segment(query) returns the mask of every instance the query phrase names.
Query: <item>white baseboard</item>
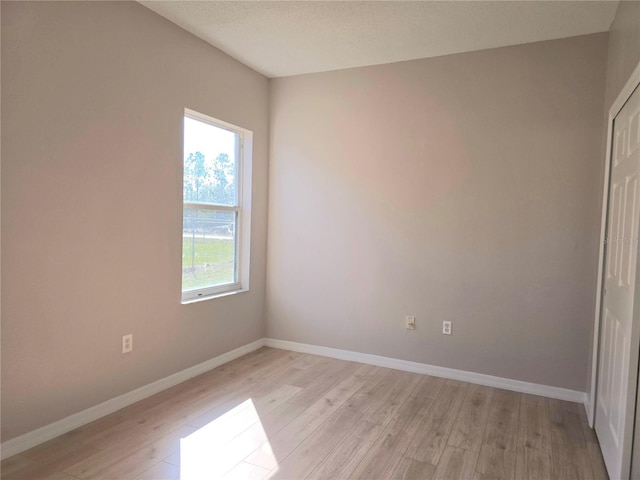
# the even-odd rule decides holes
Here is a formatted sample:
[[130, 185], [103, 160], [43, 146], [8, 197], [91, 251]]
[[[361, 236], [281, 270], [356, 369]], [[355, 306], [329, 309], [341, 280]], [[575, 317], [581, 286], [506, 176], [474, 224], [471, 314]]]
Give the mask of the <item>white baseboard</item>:
[[203, 373], [260, 348], [266, 344], [264, 338], [243, 346], [144, 386], [77, 413], [50, 424], [4, 442], [0, 446], [0, 459], [4, 459], [19, 453], [100, 418]]
[[333, 348], [267, 338], [265, 342], [265, 346], [345, 360], [374, 365], [389, 368], [468, 382], [517, 392], [537, 395], [557, 399], [570, 401], [584, 404], [587, 400], [587, 394], [583, 392], [499, 377], [466, 371], [374, 355]]
[[67, 417], [58, 421], [4, 442], [0, 446], [0, 459], [4, 459], [68, 432], [148, 397], [249, 353], [263, 346], [317, 355], [400, 370], [452, 379], [519, 392], [575, 402], [583, 403], [589, 413], [587, 394], [583, 392], [498, 377], [415, 362], [333, 348], [267, 338], [263, 338], [199, 364]]

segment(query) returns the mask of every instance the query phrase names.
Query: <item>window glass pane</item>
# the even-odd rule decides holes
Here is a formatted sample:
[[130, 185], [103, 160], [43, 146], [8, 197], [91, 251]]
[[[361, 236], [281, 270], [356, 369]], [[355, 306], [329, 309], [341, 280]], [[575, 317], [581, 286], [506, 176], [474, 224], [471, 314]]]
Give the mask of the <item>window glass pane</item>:
[[185, 202], [193, 202], [232, 206], [237, 205], [237, 156], [238, 134], [228, 130], [185, 116], [184, 121], [184, 174], [183, 193]]
[[220, 211], [185, 207], [183, 213], [182, 286], [183, 291], [222, 285], [236, 283], [235, 266], [235, 258], [237, 213], [232, 211]]

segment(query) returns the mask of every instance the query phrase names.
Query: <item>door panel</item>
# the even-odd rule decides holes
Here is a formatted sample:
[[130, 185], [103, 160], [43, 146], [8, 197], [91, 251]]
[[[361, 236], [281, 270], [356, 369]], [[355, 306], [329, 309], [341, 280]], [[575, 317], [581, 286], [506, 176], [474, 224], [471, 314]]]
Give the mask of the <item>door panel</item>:
[[[638, 201], [637, 197], [638, 193], [638, 175], [626, 176], [625, 194], [626, 192], [625, 204], [631, 208], [629, 215], [624, 217], [623, 236], [624, 239], [633, 239], [634, 232], [638, 232]], [[633, 241], [624, 241], [621, 247], [622, 251], [621, 258], [621, 274], [619, 278], [619, 286], [625, 287], [628, 290], [634, 282], [635, 274], [635, 266], [637, 247]]]
[[610, 182], [607, 247], [602, 315], [602, 340], [600, 353], [595, 427], [609, 474], [613, 480], [629, 476], [628, 456], [624, 457], [630, 450], [635, 402], [630, 401], [630, 386], [635, 387], [635, 364], [633, 372], [634, 377], [630, 383], [630, 370], [632, 359], [630, 355], [632, 342], [638, 326], [633, 324], [634, 301], [638, 244], [638, 226], [640, 218], [640, 93], [637, 88], [615, 119], [613, 127], [613, 157]]
[[[621, 214], [621, 210], [620, 206], [622, 202], [622, 189], [620, 183], [613, 183], [611, 189], [611, 205], [610, 222], [608, 235], [608, 239], [611, 239], [620, 237]], [[620, 247], [618, 242], [613, 242], [609, 240], [607, 252], [607, 280], [618, 277]]]

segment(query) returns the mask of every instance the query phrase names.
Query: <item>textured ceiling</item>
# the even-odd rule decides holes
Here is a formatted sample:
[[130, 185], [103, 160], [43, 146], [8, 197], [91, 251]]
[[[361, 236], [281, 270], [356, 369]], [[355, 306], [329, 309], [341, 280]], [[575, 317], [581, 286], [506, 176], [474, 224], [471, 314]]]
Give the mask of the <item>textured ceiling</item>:
[[615, 14], [618, 1], [222, 1], [155, 1], [141, 0], [141, 4], [163, 16], [266, 76], [277, 77], [394, 62], [607, 31]]

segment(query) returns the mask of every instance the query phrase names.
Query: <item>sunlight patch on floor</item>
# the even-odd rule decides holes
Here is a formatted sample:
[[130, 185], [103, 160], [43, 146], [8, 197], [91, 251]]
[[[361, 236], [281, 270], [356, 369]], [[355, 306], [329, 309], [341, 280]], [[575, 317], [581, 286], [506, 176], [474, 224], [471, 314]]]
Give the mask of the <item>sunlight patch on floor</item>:
[[242, 478], [247, 478], [242, 472], [246, 472], [255, 466], [242, 461], [259, 447], [261, 456], [269, 457], [269, 463], [277, 469], [277, 462], [269, 444], [268, 436], [263, 427], [258, 413], [252, 400], [249, 399], [230, 410], [186, 437], [180, 440], [180, 480], [201, 480], [205, 478], [239, 478], [238, 473]]

